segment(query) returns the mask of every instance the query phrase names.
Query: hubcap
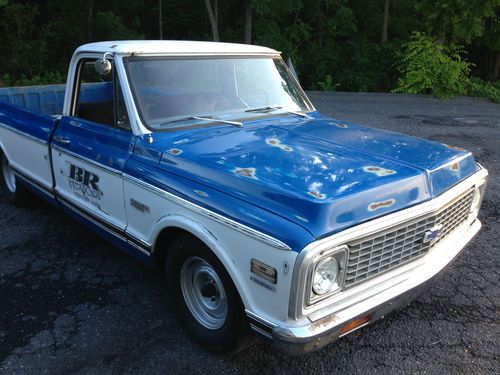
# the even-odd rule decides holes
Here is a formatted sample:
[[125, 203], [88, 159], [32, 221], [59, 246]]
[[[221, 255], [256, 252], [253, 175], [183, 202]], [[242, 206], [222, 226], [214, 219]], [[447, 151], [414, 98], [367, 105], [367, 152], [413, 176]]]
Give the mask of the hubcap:
[[214, 330], [218, 329], [224, 325], [227, 315], [227, 301], [225, 292], [221, 281], [213, 267], [204, 260], [198, 257], [189, 257], [182, 265], [180, 277], [181, 290], [185, 301], [192, 315], [200, 324], [209, 329]]
[[5, 155], [2, 159], [2, 168], [4, 180], [7, 188], [11, 193], [15, 193], [16, 191], [16, 180], [14, 172], [8, 161]]

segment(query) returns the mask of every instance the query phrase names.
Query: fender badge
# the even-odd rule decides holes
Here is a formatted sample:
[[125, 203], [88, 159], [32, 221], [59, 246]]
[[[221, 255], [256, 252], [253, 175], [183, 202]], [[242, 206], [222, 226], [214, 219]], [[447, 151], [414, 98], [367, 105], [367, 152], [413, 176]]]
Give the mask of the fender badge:
[[132, 198], [130, 200], [130, 205], [138, 210], [143, 213], [150, 213], [150, 207], [147, 205]]

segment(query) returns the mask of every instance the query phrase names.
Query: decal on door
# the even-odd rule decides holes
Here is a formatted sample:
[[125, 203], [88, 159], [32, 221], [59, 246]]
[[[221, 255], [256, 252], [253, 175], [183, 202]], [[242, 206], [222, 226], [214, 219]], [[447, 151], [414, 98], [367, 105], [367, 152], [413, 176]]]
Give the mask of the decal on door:
[[69, 164], [69, 178], [68, 180], [69, 186], [73, 193], [83, 199], [100, 209], [100, 201], [104, 193], [100, 190], [99, 183], [100, 179], [98, 175], [83, 168], [70, 163]]

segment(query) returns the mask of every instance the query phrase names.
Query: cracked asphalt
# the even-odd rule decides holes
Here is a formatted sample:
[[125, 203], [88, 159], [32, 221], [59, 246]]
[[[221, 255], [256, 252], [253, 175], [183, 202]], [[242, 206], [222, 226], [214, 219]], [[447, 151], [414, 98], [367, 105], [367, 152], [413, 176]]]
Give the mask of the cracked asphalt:
[[469, 149], [491, 173], [480, 217], [484, 225], [480, 234], [451, 266], [438, 276], [432, 286], [403, 310], [343, 338], [321, 350], [302, 357], [290, 357], [275, 350], [267, 342], [260, 340], [246, 351], [227, 357], [212, 354], [193, 344], [182, 330], [174, 315], [175, 306], [169, 305], [162, 277], [56, 210], [37, 200], [30, 208], [13, 207], [0, 192], [0, 373], [72, 373], [91, 374], [140, 373], [287, 373], [397, 374], [404, 373], [453, 374], [500, 374], [500, 289], [499, 285], [500, 179], [500, 105], [480, 100], [461, 98], [444, 101], [426, 97], [391, 94], [333, 93], [310, 92], [310, 98], [321, 112], [336, 118], [431, 139]]

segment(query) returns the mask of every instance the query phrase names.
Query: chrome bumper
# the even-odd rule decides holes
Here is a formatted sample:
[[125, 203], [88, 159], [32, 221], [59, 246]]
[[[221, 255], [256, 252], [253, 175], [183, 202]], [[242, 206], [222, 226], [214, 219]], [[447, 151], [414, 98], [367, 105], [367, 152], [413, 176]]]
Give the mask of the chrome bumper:
[[356, 302], [347, 307], [313, 321], [309, 318], [308, 324], [299, 326], [283, 325], [271, 325], [252, 314], [248, 314], [253, 329], [272, 339], [274, 344], [280, 349], [291, 354], [302, 354], [318, 349], [330, 343], [340, 337], [384, 317], [392, 311], [402, 308], [412, 301], [422, 290], [428, 287], [435, 275], [439, 273], [454, 260], [479, 231], [481, 227], [480, 221], [476, 219], [465, 231], [458, 233], [440, 244], [439, 248], [424, 257], [424, 261], [412, 270], [402, 274], [398, 282], [370, 297]]

